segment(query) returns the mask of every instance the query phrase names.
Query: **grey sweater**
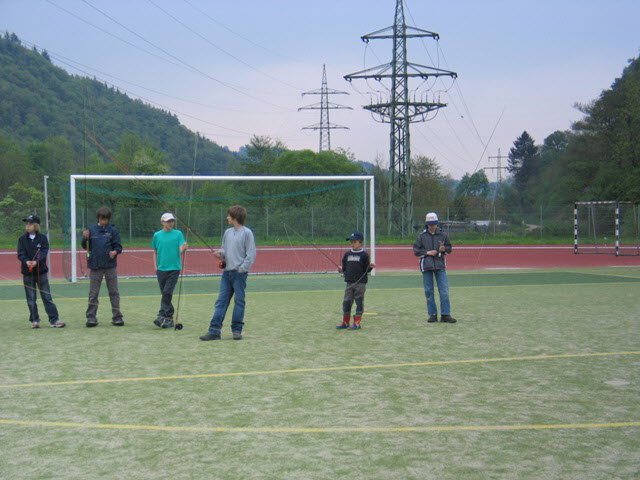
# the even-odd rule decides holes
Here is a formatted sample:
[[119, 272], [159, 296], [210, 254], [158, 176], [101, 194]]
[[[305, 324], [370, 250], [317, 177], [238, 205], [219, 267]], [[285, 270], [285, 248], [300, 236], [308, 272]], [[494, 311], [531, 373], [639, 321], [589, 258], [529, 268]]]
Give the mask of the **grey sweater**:
[[225, 271], [232, 271], [237, 270], [241, 272], [248, 272], [255, 260], [256, 256], [256, 247], [253, 232], [248, 228], [244, 226], [233, 227], [226, 230], [223, 236], [221, 254], [226, 263]]

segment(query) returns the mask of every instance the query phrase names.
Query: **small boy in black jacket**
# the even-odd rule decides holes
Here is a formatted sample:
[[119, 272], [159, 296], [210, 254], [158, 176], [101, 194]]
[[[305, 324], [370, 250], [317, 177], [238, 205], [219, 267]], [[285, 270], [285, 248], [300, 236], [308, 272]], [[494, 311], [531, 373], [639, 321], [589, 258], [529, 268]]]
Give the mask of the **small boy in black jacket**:
[[52, 299], [47, 275], [48, 269], [46, 262], [49, 249], [49, 243], [47, 237], [39, 232], [40, 220], [37, 215], [30, 215], [24, 219], [26, 233], [18, 238], [17, 254], [20, 261], [27, 303], [30, 313], [31, 328], [40, 328], [40, 319], [37, 306], [37, 291], [40, 291], [42, 301], [49, 319], [50, 326], [54, 328], [64, 328], [66, 323], [59, 321], [58, 310]]
[[[344, 254], [342, 260], [342, 265], [338, 267], [338, 271], [344, 274], [344, 279], [347, 284], [343, 301], [343, 321], [335, 327], [338, 329], [349, 329], [353, 330], [361, 328], [361, 320], [364, 309], [364, 296], [368, 279], [368, 274], [376, 265], [370, 262], [369, 254], [364, 250], [363, 245], [364, 238], [361, 232], [353, 232], [347, 240], [351, 243], [351, 249]], [[356, 304], [356, 308], [353, 325], [350, 325], [351, 311], [354, 300]]]
[[86, 312], [86, 327], [94, 327], [98, 326], [97, 313], [100, 289], [103, 277], [105, 278], [112, 309], [112, 326], [124, 326], [123, 316], [120, 310], [120, 300], [117, 277], [117, 256], [122, 253], [122, 247], [118, 229], [113, 225], [109, 223], [112, 215], [111, 210], [104, 205], [96, 211], [97, 224], [91, 226], [83, 232], [83, 237], [81, 243], [82, 247], [88, 251], [88, 266], [90, 270], [90, 283], [88, 305]]

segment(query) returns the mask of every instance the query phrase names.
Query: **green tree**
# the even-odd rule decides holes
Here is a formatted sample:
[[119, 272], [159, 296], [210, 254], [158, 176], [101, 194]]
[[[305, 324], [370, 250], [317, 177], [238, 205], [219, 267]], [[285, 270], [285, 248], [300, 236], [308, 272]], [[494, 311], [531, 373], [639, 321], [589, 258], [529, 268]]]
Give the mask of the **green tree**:
[[0, 202], [0, 227], [3, 232], [9, 232], [16, 234], [23, 231], [24, 226], [21, 220], [26, 215], [33, 213], [38, 213], [39, 209], [44, 205], [44, 196], [43, 192], [33, 187], [20, 182], [16, 182], [8, 189], [8, 193]]
[[8, 193], [10, 187], [21, 179], [27, 181], [25, 172], [31, 172], [28, 156], [23, 152], [18, 143], [6, 137], [0, 135], [0, 172], [3, 172], [0, 176], [0, 199], [3, 199]]
[[509, 172], [513, 174], [516, 186], [522, 191], [526, 190], [529, 181], [536, 172], [536, 158], [538, 153], [538, 149], [535, 144], [534, 139], [525, 131], [514, 141], [514, 145], [510, 150], [508, 157], [508, 164], [507, 168]]
[[488, 215], [487, 207], [489, 203], [488, 198], [490, 191], [490, 184], [488, 179], [484, 170], [480, 170], [472, 174], [465, 173], [460, 182], [456, 187], [455, 193], [453, 213], [454, 219], [459, 220], [468, 220], [471, 216], [476, 215], [484, 216]]
[[450, 177], [444, 175], [441, 170], [440, 166], [435, 160], [425, 156], [417, 156], [412, 159], [411, 173], [412, 177], [412, 186], [414, 206], [417, 208], [428, 209], [438, 209], [445, 208], [448, 204], [453, 194], [450, 187]]

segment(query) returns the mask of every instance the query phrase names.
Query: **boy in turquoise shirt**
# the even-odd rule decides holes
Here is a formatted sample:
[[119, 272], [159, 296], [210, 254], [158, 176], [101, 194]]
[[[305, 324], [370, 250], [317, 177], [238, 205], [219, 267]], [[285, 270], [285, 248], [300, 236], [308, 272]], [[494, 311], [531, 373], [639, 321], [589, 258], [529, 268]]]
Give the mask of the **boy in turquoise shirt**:
[[152, 244], [154, 251], [154, 263], [156, 270], [156, 274], [162, 296], [158, 315], [153, 323], [160, 328], [174, 328], [173, 320], [174, 308], [172, 304], [172, 298], [174, 289], [179, 277], [182, 266], [181, 259], [181, 254], [185, 252], [188, 245], [181, 231], [175, 229], [175, 217], [170, 213], [164, 213], [161, 218], [163, 229], [154, 233]]

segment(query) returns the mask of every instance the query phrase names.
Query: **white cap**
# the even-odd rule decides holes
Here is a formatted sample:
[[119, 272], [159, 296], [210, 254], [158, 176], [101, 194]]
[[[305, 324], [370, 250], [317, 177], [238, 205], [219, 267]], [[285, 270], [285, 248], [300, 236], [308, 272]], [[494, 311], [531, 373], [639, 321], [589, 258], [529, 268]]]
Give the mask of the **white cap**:
[[427, 225], [434, 225], [438, 224], [438, 219], [437, 214], [433, 212], [429, 212], [426, 216], [425, 220], [426, 220]]
[[173, 214], [169, 212], [165, 213], [161, 216], [161, 221], [164, 222], [172, 220], [175, 220], [175, 218]]

